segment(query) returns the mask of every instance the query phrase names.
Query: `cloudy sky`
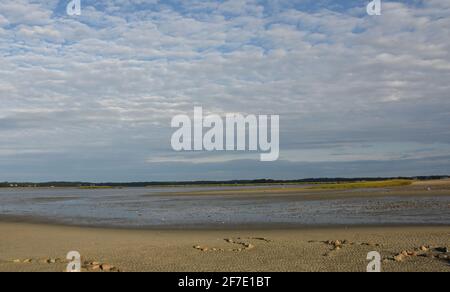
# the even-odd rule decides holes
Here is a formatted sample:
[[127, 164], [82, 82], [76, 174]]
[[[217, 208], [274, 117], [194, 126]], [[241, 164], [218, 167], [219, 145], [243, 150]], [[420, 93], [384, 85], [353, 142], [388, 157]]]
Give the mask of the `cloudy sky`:
[[[89, 181], [141, 181], [274, 178], [283, 179], [329, 176], [336, 177], [450, 174], [450, 0], [383, 1], [382, 17], [367, 16], [365, 8], [369, 0], [102, 0], [82, 0], [82, 16], [68, 16], [65, 11], [68, 0], [0, 0], [0, 181], [84, 180]], [[174, 131], [170, 126], [171, 117], [178, 114], [193, 114], [194, 106], [202, 106], [207, 113], [280, 114], [281, 154], [278, 162], [260, 162], [258, 153], [178, 153], [171, 150], [170, 139]]]

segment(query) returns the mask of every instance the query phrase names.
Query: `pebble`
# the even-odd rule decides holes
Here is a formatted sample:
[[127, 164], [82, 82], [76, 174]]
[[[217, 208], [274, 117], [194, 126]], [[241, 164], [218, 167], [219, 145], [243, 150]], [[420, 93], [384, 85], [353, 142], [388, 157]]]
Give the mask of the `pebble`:
[[403, 254], [398, 254], [400, 255], [394, 256], [394, 260], [397, 262], [401, 262], [404, 261], [405, 258]]
[[422, 251], [428, 251], [429, 249], [429, 248], [425, 246], [421, 246], [420, 249]]
[[55, 264], [56, 263], [56, 259], [47, 259], [46, 262], [48, 264]]
[[114, 266], [106, 264], [105, 264], [101, 265], [101, 267], [102, 271], [109, 272], [114, 270], [115, 268]]

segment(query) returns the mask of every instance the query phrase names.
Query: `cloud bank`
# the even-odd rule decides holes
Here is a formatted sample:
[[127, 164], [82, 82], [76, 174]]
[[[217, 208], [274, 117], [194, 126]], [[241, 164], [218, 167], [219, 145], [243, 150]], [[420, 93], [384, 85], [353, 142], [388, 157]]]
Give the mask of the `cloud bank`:
[[[384, 1], [382, 17], [369, 17], [365, 11], [366, 1], [248, 0], [206, 1], [118, 0], [82, 1], [82, 16], [70, 17], [65, 14], [67, 0], [1, 0], [0, 8], [0, 180], [97, 180], [101, 181], [266, 178], [297, 178], [317, 176], [372, 176], [444, 174], [450, 172], [450, 82], [450, 3], [445, 0]], [[246, 153], [174, 153], [169, 145], [171, 136], [170, 119], [177, 114], [191, 114], [195, 105], [211, 113], [276, 114], [281, 117], [281, 161], [259, 165], [257, 156]]]

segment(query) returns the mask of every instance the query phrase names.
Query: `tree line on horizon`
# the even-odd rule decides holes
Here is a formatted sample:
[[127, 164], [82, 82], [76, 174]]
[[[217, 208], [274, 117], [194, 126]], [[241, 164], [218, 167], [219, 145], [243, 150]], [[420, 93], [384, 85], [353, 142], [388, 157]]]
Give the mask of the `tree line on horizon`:
[[405, 180], [436, 180], [450, 178], [450, 176], [444, 176], [436, 175], [434, 176], [399, 177], [378, 177], [344, 178], [312, 178], [292, 180], [279, 180], [267, 179], [245, 180], [213, 181], [193, 181], [141, 182], [108, 182], [102, 183], [80, 182], [43, 182], [39, 183], [25, 182], [4, 182], [0, 183], [0, 188], [13, 187], [87, 187], [140, 187], [163, 186], [181, 186], [204, 185], [246, 185], [277, 184], [324, 183], [336, 183], [368, 181], [378, 181], [398, 179]]

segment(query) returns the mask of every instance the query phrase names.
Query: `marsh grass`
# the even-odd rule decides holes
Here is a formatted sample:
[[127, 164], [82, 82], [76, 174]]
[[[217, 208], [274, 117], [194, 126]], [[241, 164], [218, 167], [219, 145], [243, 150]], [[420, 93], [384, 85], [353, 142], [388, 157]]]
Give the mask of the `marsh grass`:
[[411, 180], [388, 180], [384, 181], [375, 181], [344, 183], [335, 183], [325, 184], [314, 186], [307, 189], [311, 189], [336, 190], [356, 189], [373, 188], [397, 187], [404, 186], [409, 186], [414, 182]]

